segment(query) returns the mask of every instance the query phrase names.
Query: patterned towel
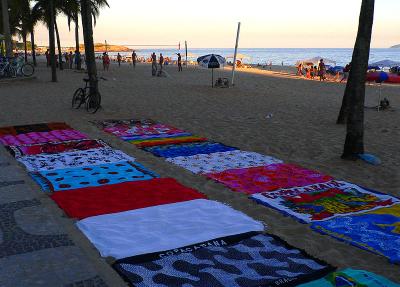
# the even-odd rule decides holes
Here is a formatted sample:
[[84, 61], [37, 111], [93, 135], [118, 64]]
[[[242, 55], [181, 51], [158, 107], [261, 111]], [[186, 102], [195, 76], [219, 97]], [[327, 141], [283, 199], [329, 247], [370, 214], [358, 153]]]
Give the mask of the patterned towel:
[[333, 237], [346, 242], [363, 249], [368, 250], [377, 254], [385, 256], [393, 263], [400, 264], [400, 205], [395, 205], [391, 207], [383, 208], [357, 215], [334, 218], [326, 221], [316, 222], [311, 225], [312, 229], [323, 234], [327, 234]]
[[73, 129], [65, 123], [60, 122], [56, 122], [54, 123], [46, 123], [38, 124], [24, 125], [14, 126], [4, 127], [0, 128], [0, 136], [9, 135], [15, 135], [33, 132], [48, 132], [52, 130], [60, 130]]
[[121, 136], [120, 138], [125, 141], [132, 141], [132, 143], [134, 143], [133, 141], [137, 141], [150, 140], [154, 140], [170, 138], [185, 137], [192, 136], [192, 133], [182, 132], [181, 133], [171, 134], [166, 134], [148, 135], [144, 135], [136, 136], [138, 135], [132, 136], [133, 135], [125, 136]]
[[111, 256], [117, 259], [178, 248], [221, 237], [254, 231], [263, 231], [265, 226], [244, 214], [218, 202], [202, 199], [197, 199], [176, 203], [162, 205], [116, 213], [91, 217], [81, 220], [77, 223], [78, 227], [96, 247], [103, 257]]
[[120, 162], [129, 161], [135, 161], [135, 159], [119, 150], [115, 150], [110, 148], [102, 148], [100, 149], [96, 149], [62, 153], [56, 154], [42, 154], [31, 156], [26, 156], [17, 158], [18, 161], [25, 165], [26, 168], [30, 171], [49, 171], [67, 168], [73, 168], [96, 165]]
[[48, 192], [59, 191], [95, 186], [100, 186], [110, 184], [142, 180], [148, 180], [158, 176], [137, 162], [120, 162], [118, 163], [106, 164], [94, 166], [76, 168], [72, 168], [50, 171], [43, 171], [36, 173], [30, 173], [33, 179], [41, 186], [43, 190]]
[[332, 180], [332, 181], [305, 186], [285, 189], [281, 189], [271, 192], [266, 192], [253, 195], [251, 198], [262, 204], [269, 206], [298, 219], [303, 222], [309, 223], [309, 222], [329, 219], [337, 216], [354, 214], [383, 207], [387, 207], [399, 202], [399, 200], [391, 196], [379, 193], [369, 191], [353, 184], [341, 181]]
[[104, 129], [109, 128], [121, 126], [129, 128], [134, 126], [137, 125], [149, 125], [156, 124], [156, 122], [150, 119], [124, 119], [120, 120], [108, 119], [110, 120], [96, 121], [90, 121], [94, 124], [100, 128], [104, 130]]
[[297, 286], [300, 287], [353, 287], [351, 286], [358, 287], [400, 287], [400, 284], [397, 284], [383, 277], [367, 271], [361, 270], [356, 270], [350, 268], [335, 272], [334, 272], [319, 280]]
[[51, 143], [46, 143], [30, 145], [20, 146], [8, 146], [6, 147], [9, 151], [14, 157], [19, 157], [27, 155], [48, 154], [52, 154], [66, 152], [71, 152], [81, 150], [85, 150], [103, 148], [109, 148], [111, 147], [101, 140], [74, 140], [70, 141]]
[[32, 132], [23, 134], [13, 135], [8, 135], [0, 136], [0, 143], [4, 145], [12, 145], [16, 146], [25, 145], [29, 145], [50, 142], [58, 142], [71, 140], [88, 139], [87, 135], [75, 130], [54, 130], [47, 132]]
[[265, 166], [228, 170], [218, 173], [208, 173], [206, 176], [220, 182], [233, 190], [250, 194], [276, 190], [284, 188], [299, 187], [317, 183], [327, 182], [333, 179], [331, 176], [325, 175], [318, 172], [290, 164], [273, 164]]
[[215, 173], [231, 169], [261, 166], [282, 162], [281, 160], [271, 157], [262, 155], [257, 153], [238, 150], [223, 152], [219, 152], [208, 154], [200, 154], [192, 156], [168, 158], [167, 161], [184, 168], [196, 174], [200, 173], [202, 174], [211, 173]]
[[94, 187], [89, 187], [51, 194], [51, 198], [65, 211], [67, 215], [74, 218], [83, 219], [88, 217], [125, 211], [159, 205], [191, 200], [195, 199], [206, 198], [206, 196], [193, 189], [183, 186], [174, 179], [170, 178], [158, 178], [147, 180]]
[[144, 148], [144, 150], [152, 153], [153, 155], [167, 158], [172, 157], [187, 156], [191, 156], [199, 154], [207, 154], [219, 152], [223, 152], [237, 150], [237, 148], [232, 147], [224, 145], [220, 143], [212, 142], [206, 141], [208, 142], [190, 143], [175, 145], [171, 145], [159, 146]]
[[156, 135], [170, 135], [182, 133], [186, 132], [171, 126], [157, 123], [155, 124], [145, 124], [141, 123], [130, 126], [124, 125], [119, 125], [102, 129], [106, 132], [113, 134], [119, 137], [128, 136], [133, 136]]
[[186, 252], [169, 256], [164, 256], [160, 259], [149, 262], [137, 263], [131, 258], [119, 260], [114, 264], [114, 268], [133, 286], [140, 287], [193, 287], [197, 286], [212, 287], [248, 287], [271, 286], [295, 286], [302, 282], [320, 278], [334, 269], [325, 263], [312, 258], [305, 253], [286, 244], [276, 237], [260, 234], [229, 245], [223, 240], [221, 245], [212, 245], [198, 249], [192, 252]]
[[185, 143], [202, 142], [207, 141], [207, 139], [202, 137], [194, 136], [183, 136], [185, 137], [180, 137], [162, 138], [146, 140], [128, 141], [131, 143], [136, 145], [137, 147], [142, 148], [156, 146], [165, 145], [176, 144]]

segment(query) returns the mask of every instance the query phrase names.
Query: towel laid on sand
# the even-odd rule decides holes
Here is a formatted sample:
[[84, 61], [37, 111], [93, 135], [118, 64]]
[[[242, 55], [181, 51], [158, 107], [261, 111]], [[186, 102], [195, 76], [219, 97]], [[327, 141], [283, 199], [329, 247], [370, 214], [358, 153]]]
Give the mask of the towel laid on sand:
[[167, 139], [181, 137], [188, 137], [193, 135], [190, 133], [184, 132], [180, 132], [182, 133], [168, 134], [162, 134], [148, 135], [144, 135], [136, 136], [138, 135], [132, 136], [133, 135], [125, 136], [121, 136], [120, 138], [125, 141], [133, 141], [130, 143], [133, 143], [137, 141], [142, 141], [146, 140], [147, 141], [152, 140]]
[[308, 223], [314, 221], [326, 220], [338, 216], [355, 214], [383, 207], [387, 207], [399, 202], [399, 200], [391, 196], [375, 192], [369, 191], [358, 186], [347, 182], [334, 180], [327, 182], [314, 184], [302, 187], [298, 187], [254, 194], [251, 198], [262, 204], [269, 206], [298, 219], [303, 222]]
[[41, 143], [52, 142], [58, 142], [71, 140], [88, 139], [87, 135], [75, 130], [53, 130], [48, 132], [31, 132], [22, 134], [14, 135], [8, 135], [0, 136], [0, 143], [4, 145], [13, 145], [17, 146], [22, 145], [28, 145]]
[[187, 143], [172, 145], [157, 146], [153, 147], [144, 148], [144, 150], [151, 153], [156, 156], [168, 158], [171, 157], [187, 156], [191, 156], [199, 154], [207, 154], [219, 152], [223, 152], [237, 150], [237, 148], [232, 147], [224, 145], [220, 143], [205, 141], [207, 142], [191, 143]]
[[208, 154], [200, 154], [192, 156], [168, 158], [167, 161], [184, 168], [196, 174], [216, 173], [231, 169], [240, 168], [244, 168], [268, 165], [282, 162], [281, 160], [268, 156], [263, 155], [258, 153], [238, 150], [233, 150], [235, 151], [219, 152]]
[[109, 148], [111, 147], [101, 140], [72, 140], [74, 141], [69, 141], [50, 143], [46, 143], [30, 145], [18, 146], [8, 146], [6, 147], [9, 151], [14, 157], [19, 157], [27, 155], [48, 154], [52, 154], [66, 152], [72, 152], [74, 151], [85, 150], [103, 148]]
[[15, 135], [33, 132], [48, 132], [52, 130], [60, 130], [73, 129], [65, 123], [61, 122], [55, 122], [53, 123], [44, 123], [38, 124], [22, 125], [5, 127], [1, 127], [0, 130], [0, 136], [7, 135]]
[[323, 234], [326, 234], [343, 241], [358, 247], [386, 257], [393, 263], [400, 264], [400, 205], [395, 205], [391, 207], [378, 209], [373, 211], [351, 216], [337, 217], [326, 221], [316, 222], [311, 224], [312, 229]]
[[167, 204], [111, 214], [95, 216], [80, 220], [77, 224], [78, 228], [83, 232], [99, 251], [102, 257], [110, 256], [118, 259], [177, 248], [221, 237], [253, 231], [264, 231], [263, 223], [256, 221], [244, 214], [218, 202], [202, 199], [197, 199], [178, 203]]
[[387, 279], [382, 276], [363, 270], [357, 270], [350, 268], [331, 273], [323, 278], [318, 280], [303, 284], [302, 284], [297, 287], [400, 287], [400, 284], [397, 284]]
[[49, 192], [83, 188], [93, 186], [99, 186], [133, 181], [148, 180], [158, 176], [137, 162], [117, 162], [119, 163], [105, 164], [85, 167], [71, 168], [49, 171], [42, 171], [30, 174], [35, 181], [41, 186], [43, 190]]
[[74, 218], [83, 219], [88, 217], [125, 211], [153, 206], [197, 199], [206, 198], [206, 196], [193, 189], [184, 186], [172, 178], [157, 178], [155, 179], [100, 186], [98, 187], [89, 187], [51, 194], [51, 198], [65, 211], [67, 215]]
[[172, 135], [176, 134], [185, 133], [185, 131], [176, 128], [168, 125], [158, 123], [154, 124], [144, 124], [142, 123], [129, 126], [123, 125], [119, 125], [102, 129], [106, 132], [111, 133], [119, 137], [127, 137], [131, 136], [140, 138], [140, 136], [151, 135]]
[[127, 161], [136, 161], [133, 157], [129, 156], [121, 151], [109, 148], [102, 148], [100, 149], [95, 149], [71, 152], [67, 152], [55, 154], [41, 154], [30, 156], [24, 156], [16, 159], [24, 165], [30, 171], [48, 171], [67, 168], [72, 168], [104, 164]]
[[141, 140], [127, 141], [135, 145], [139, 148], [142, 148], [156, 146], [164, 145], [177, 144], [183, 143], [202, 142], [207, 141], [207, 139], [202, 137], [194, 136], [185, 136], [181, 137], [160, 138], [155, 139]]
[[283, 164], [273, 164], [265, 166], [226, 170], [219, 173], [207, 173], [206, 176], [223, 184], [233, 190], [250, 194], [276, 190], [283, 188], [299, 187], [317, 183], [327, 182], [333, 179], [331, 176], [325, 175], [318, 172], [300, 167], [295, 165], [281, 163]]
[[311, 257], [305, 253], [286, 244], [276, 237], [260, 234], [242, 240], [237, 243], [218, 246], [209, 246], [189, 252], [164, 257], [150, 262], [133, 263], [131, 258], [119, 260], [114, 264], [114, 268], [133, 286], [142, 287], [169, 287], [184, 286], [191, 287], [198, 286], [227, 287], [294, 286], [305, 281], [321, 278], [334, 269], [327, 264]]
[[137, 125], [149, 125], [156, 124], [156, 122], [150, 119], [123, 119], [119, 120], [111, 119], [107, 119], [109, 120], [96, 121], [92, 121], [90, 122], [102, 129], [120, 126], [126, 127], [128, 128]]

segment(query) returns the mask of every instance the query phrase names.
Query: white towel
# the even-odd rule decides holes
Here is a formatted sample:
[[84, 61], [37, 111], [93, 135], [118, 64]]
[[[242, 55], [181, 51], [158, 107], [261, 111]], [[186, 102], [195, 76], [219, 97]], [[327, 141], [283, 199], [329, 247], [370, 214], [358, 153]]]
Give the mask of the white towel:
[[90, 217], [76, 223], [78, 227], [96, 247], [103, 257], [111, 256], [117, 259], [150, 253], [163, 251], [190, 245], [217, 238], [254, 231], [263, 231], [264, 227], [262, 223], [254, 220], [248, 216], [221, 203], [204, 199], [200, 199], [183, 202], [163, 205], [117, 213]]

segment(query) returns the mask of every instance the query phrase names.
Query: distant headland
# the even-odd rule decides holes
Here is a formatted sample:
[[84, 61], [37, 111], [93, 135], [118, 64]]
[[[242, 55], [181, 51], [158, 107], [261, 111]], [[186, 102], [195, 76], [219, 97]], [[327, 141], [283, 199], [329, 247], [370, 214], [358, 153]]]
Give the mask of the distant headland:
[[[129, 48], [128, 47], [116, 45], [112, 45], [108, 44], [106, 45], [103, 43], [96, 43], [94, 44], [95, 52], [106, 52], [104, 51], [111, 52], [130, 52], [133, 50]], [[82, 43], [80, 46], [80, 50], [83, 51], [84, 51], [84, 46]], [[69, 49], [68, 47], [68, 51], [74, 51], [75, 49], [74, 47], [70, 47]]]
[[400, 44], [396, 44], [398, 45], [391, 46], [390, 48], [400, 48]]

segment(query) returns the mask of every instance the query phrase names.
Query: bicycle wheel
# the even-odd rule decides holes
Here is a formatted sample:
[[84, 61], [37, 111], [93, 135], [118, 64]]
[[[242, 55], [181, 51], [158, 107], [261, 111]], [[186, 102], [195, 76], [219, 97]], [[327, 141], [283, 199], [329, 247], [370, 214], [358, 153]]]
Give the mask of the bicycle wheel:
[[97, 112], [97, 111], [101, 106], [101, 96], [99, 92], [95, 93], [97, 94], [90, 94], [86, 102], [86, 111], [93, 114]]
[[32, 76], [34, 74], [34, 70], [35, 70], [33, 65], [31, 64], [23, 64], [21, 68], [21, 71], [23, 76], [28, 77]]
[[9, 65], [6, 71], [6, 76], [9, 77], [13, 78], [17, 77], [17, 71], [14, 67], [10, 65], [10, 67]]
[[85, 102], [85, 93], [84, 89], [80, 88], [78, 88], [75, 92], [72, 101], [72, 108], [79, 109], [81, 105]]

